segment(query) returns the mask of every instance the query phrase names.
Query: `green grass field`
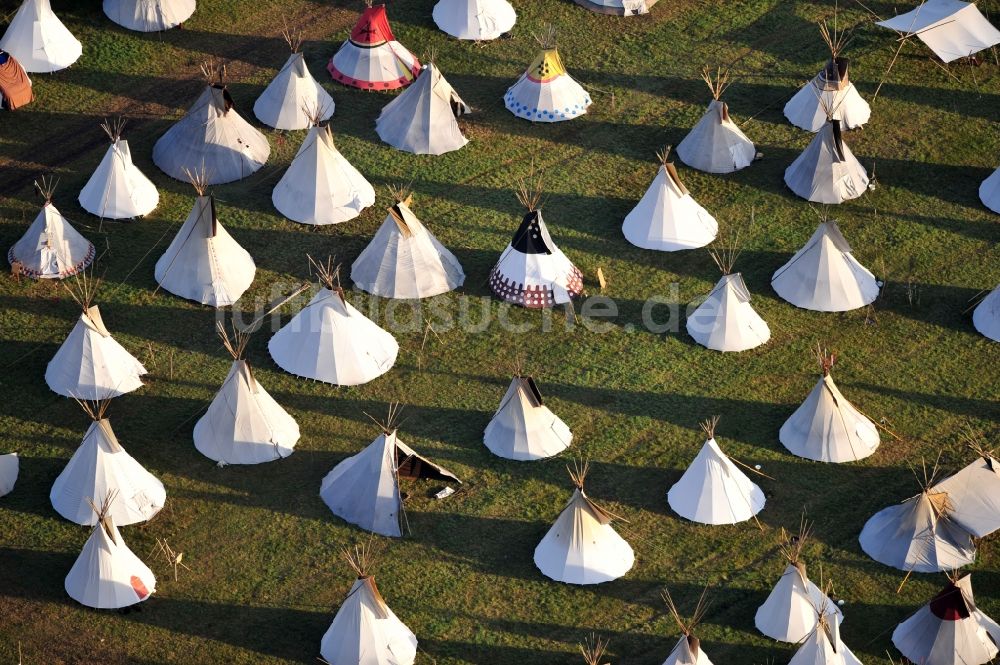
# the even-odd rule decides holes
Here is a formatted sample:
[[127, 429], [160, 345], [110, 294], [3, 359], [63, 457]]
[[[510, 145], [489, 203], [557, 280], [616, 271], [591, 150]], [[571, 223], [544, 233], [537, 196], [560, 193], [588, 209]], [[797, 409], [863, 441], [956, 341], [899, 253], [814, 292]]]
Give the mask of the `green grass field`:
[[[360, 2], [205, 0], [182, 30], [144, 36], [114, 26], [93, 2], [55, 0], [54, 9], [84, 45], [84, 56], [67, 71], [33, 76], [37, 100], [21, 111], [0, 116], [0, 248], [12, 245], [39, 211], [31, 181], [48, 173], [60, 178], [55, 205], [98, 247], [104, 284], [98, 299], [108, 328], [151, 370], [145, 388], [113, 401], [109, 416], [124, 447], [168, 487], [167, 507], [150, 523], [122, 528], [126, 541], [158, 575], [157, 595], [130, 614], [90, 611], [67, 598], [62, 582], [90, 532], [57, 516], [47, 494], [90, 422], [76, 404], [47, 390], [44, 369], [80, 313], [61, 284], [0, 278], [3, 371], [0, 375], [0, 451], [22, 454], [21, 476], [13, 493], [0, 500], [0, 663], [47, 663], [309, 663], [354, 576], [337, 553], [367, 537], [331, 514], [317, 494], [323, 475], [378, 434], [364, 412], [381, 415], [391, 400], [406, 406], [401, 439], [465, 479], [461, 491], [443, 502], [428, 498], [436, 483], [406, 483], [410, 536], [387, 543], [377, 578], [386, 601], [421, 640], [417, 663], [550, 665], [582, 662], [575, 646], [592, 632], [608, 638], [613, 664], [662, 663], [679, 634], [659, 596], [664, 585], [689, 610], [707, 582], [714, 601], [698, 634], [716, 664], [785, 663], [795, 650], [757, 634], [752, 616], [784, 568], [775, 543], [779, 527], [797, 527], [803, 509], [815, 523], [816, 540], [806, 551], [812, 577], [830, 579], [846, 604], [842, 637], [865, 664], [887, 664], [891, 630], [941, 587], [944, 575], [914, 575], [897, 595], [902, 574], [862, 555], [856, 537], [869, 515], [918, 491], [910, 465], [937, 459], [950, 472], [971, 461], [958, 433], [969, 424], [997, 442], [1000, 346], [975, 333], [967, 310], [973, 297], [1000, 282], [1000, 219], [981, 205], [976, 191], [1000, 157], [1000, 77], [993, 52], [983, 67], [939, 66], [920, 43], [907, 43], [872, 107], [872, 122], [846, 139], [878, 183], [866, 196], [831, 210], [863, 263], [887, 284], [873, 308], [835, 315], [795, 309], [770, 290], [769, 277], [813, 233], [820, 212], [784, 189], [782, 172], [812, 137], [786, 123], [780, 108], [828, 55], [814, 23], [833, 14], [833, 2], [779, 0], [663, 0], [646, 16], [628, 19], [593, 14], [565, 0], [518, 2], [514, 39], [478, 45], [451, 40], [431, 22], [432, 0], [391, 3], [388, 13], [398, 39], [421, 56], [434, 50], [444, 75], [476, 112], [460, 122], [471, 144], [444, 157], [413, 156], [380, 143], [373, 120], [391, 97], [335, 86], [323, 68], [358, 16]], [[286, 221], [271, 207], [270, 194], [305, 133], [265, 130], [273, 150], [265, 168], [241, 182], [215, 187], [220, 221], [257, 261], [257, 276], [241, 307], [249, 311], [308, 277], [306, 254], [352, 262], [385, 217], [388, 184], [411, 184], [415, 212], [464, 265], [473, 316], [493, 319], [483, 330], [448, 329], [425, 337], [423, 321], [397, 334], [401, 352], [392, 372], [362, 387], [338, 388], [295, 378], [278, 369], [265, 351], [271, 323], [250, 342], [249, 357], [263, 386], [299, 421], [303, 436], [291, 458], [260, 466], [218, 468], [193, 448], [191, 428], [225, 377], [231, 361], [214, 333], [215, 312], [155, 289], [153, 265], [192, 206], [194, 189], [161, 173], [150, 161], [153, 143], [201, 92], [200, 62], [224, 58], [238, 111], [256, 124], [251, 104], [288, 55], [280, 35], [283, 19], [304, 31], [307, 63], [337, 100], [332, 126], [340, 150], [379, 190], [379, 201], [351, 223], [315, 229]], [[737, 355], [708, 352], [682, 331], [656, 335], [639, 327], [643, 302], [655, 294], [686, 303], [709, 291], [719, 274], [705, 250], [668, 254], [635, 249], [622, 238], [619, 224], [656, 174], [655, 149], [679, 142], [710, 101], [700, 68], [733, 63], [735, 81], [724, 98], [765, 159], [732, 176], [714, 176], [677, 166], [692, 194], [727, 228], [757, 218], [738, 265], [773, 336], [768, 345]], [[546, 174], [545, 218], [556, 242], [584, 272], [593, 295], [601, 267], [620, 312], [603, 333], [592, 332], [559, 309], [544, 332], [540, 312], [506, 310], [489, 298], [486, 276], [521, 220], [512, 185], [533, 166]], [[629, 521], [617, 527], [636, 550], [636, 565], [625, 578], [593, 588], [549, 582], [532, 564], [533, 549], [572, 492], [564, 467], [574, 454], [592, 459], [589, 495]], [[778, 428], [816, 382], [815, 344], [838, 352], [837, 384], [856, 405], [901, 435], [858, 464], [823, 465], [792, 457], [777, 440]], [[703, 443], [697, 423], [721, 414], [717, 438], [728, 453], [775, 478], [757, 478], [768, 498], [760, 523], [708, 528], [674, 516], [664, 497]], [[519, 356], [576, 437], [570, 452], [539, 463], [512, 463], [490, 455], [480, 440]], [[588, 115], [567, 123], [534, 126], [505, 111], [501, 96], [537, 53], [531, 32], [554, 23], [564, 63], [595, 99]], [[161, 190], [156, 212], [135, 223], [101, 222], [78, 207], [76, 197], [108, 146], [99, 122], [123, 114], [134, 160]], [[870, 100], [896, 48], [895, 34], [875, 27], [860, 6], [842, 3], [840, 24], [859, 26], [848, 53], [857, 87]], [[981, 609], [1000, 619], [1000, 549], [994, 537], [981, 542], [974, 580]], [[164, 537], [192, 569], [175, 582], [164, 559], [147, 556]], [[883, 18], [914, 4], [874, 0], [866, 4]], [[453, 317], [460, 312], [456, 296], [431, 301]], [[497, 322], [501, 314], [532, 329], [515, 335]], [[981, 10], [1000, 17], [1000, 0], [981, 0]]]

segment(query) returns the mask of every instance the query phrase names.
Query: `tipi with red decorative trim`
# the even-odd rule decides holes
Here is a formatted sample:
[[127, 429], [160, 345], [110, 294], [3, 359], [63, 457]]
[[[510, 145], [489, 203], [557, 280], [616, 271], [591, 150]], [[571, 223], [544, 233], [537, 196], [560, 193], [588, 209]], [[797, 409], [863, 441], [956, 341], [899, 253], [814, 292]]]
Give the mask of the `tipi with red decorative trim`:
[[371, 0], [367, 0], [368, 5], [362, 14], [347, 40], [332, 58], [327, 68], [334, 80], [346, 85], [366, 90], [391, 90], [407, 86], [415, 80], [422, 68], [416, 56], [395, 40], [389, 25], [384, 5], [371, 6]]

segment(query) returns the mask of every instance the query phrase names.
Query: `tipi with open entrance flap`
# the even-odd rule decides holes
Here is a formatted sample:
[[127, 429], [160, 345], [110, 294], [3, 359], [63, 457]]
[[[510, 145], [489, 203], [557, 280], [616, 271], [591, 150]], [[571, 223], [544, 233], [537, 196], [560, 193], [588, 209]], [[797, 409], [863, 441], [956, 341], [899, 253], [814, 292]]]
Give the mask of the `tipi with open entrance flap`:
[[833, 603], [828, 596], [833, 585], [827, 584], [827, 589], [819, 603], [815, 606], [816, 624], [812, 631], [802, 643], [790, 661], [788, 665], [862, 665], [861, 662], [841, 639], [839, 617], [832, 611]]
[[875, 24], [896, 31], [905, 40], [915, 35], [923, 42], [945, 63], [971, 56], [1000, 42], [1000, 33], [980, 11], [975, 4], [956, 0], [927, 0], [912, 10]]
[[851, 248], [834, 220], [822, 220], [808, 242], [793, 255], [791, 259], [773, 274], [771, 284], [777, 294], [795, 306], [815, 311], [832, 312], [848, 311], [868, 305], [878, 297], [879, 285], [874, 275], [853, 256]]
[[208, 458], [223, 464], [257, 464], [290, 456], [300, 435], [298, 424], [265, 390], [257, 381], [244, 355], [250, 333], [234, 329], [231, 337], [220, 322], [216, 325], [224, 346], [233, 358], [233, 364], [220, 389], [205, 413], [194, 426], [193, 437], [195, 447]]
[[14, 487], [19, 474], [19, 458], [17, 453], [0, 454], [0, 497], [4, 496], [10, 493]]
[[309, 131], [289, 167], [273, 190], [272, 201], [276, 209], [287, 218], [300, 223], [316, 225], [334, 224], [348, 221], [358, 216], [363, 209], [375, 203], [376, 195], [373, 187], [336, 148], [329, 125], [319, 123], [318, 115], [313, 115], [314, 125]]
[[103, 0], [103, 12], [114, 22], [128, 29], [141, 32], [154, 32], [168, 30], [179, 26], [193, 15], [196, 8], [196, 0]]
[[51, 390], [61, 395], [78, 399], [94, 401], [116, 397], [137, 390], [143, 386], [141, 377], [147, 373], [146, 368], [112, 337], [105, 325], [99, 307], [92, 303], [99, 287], [99, 282], [87, 277], [86, 272], [77, 274], [76, 288], [68, 288], [72, 297], [81, 308], [82, 312], [74, 327], [47, 366], [45, 380]]
[[1000, 342], [1000, 285], [988, 293], [976, 307], [973, 312], [972, 318], [975, 329], [988, 338]]
[[506, 108], [516, 116], [534, 122], [557, 122], [571, 119], [586, 113], [591, 101], [589, 93], [569, 75], [564, 66], [556, 46], [555, 30], [549, 25], [544, 33], [536, 36], [542, 50], [522, 75], [506, 92], [504, 98]]
[[79, 403], [93, 420], [80, 445], [54, 483], [50, 493], [50, 499], [54, 509], [63, 517], [78, 524], [93, 525], [98, 518], [87, 504], [87, 497], [104, 496], [113, 491], [119, 497], [109, 512], [115, 523], [123, 526], [148, 521], [164, 507], [166, 493], [162, 483], [130, 456], [120, 444], [106, 416], [108, 401]]
[[148, 599], [155, 591], [156, 579], [151, 570], [129, 549], [118, 530], [114, 516], [113, 507], [118, 494], [109, 490], [99, 508], [90, 496], [86, 497], [87, 509], [95, 514], [87, 523], [95, 525], [92, 532], [65, 579], [65, 589], [70, 597], [85, 606], [100, 609], [116, 609], [130, 606]]
[[899, 504], [883, 509], [870, 518], [863, 527], [859, 539], [861, 549], [873, 559], [881, 563], [907, 572], [930, 573], [957, 569], [975, 562], [976, 549], [972, 534], [954, 519], [955, 508], [947, 491], [934, 484], [937, 466], [928, 474], [925, 465], [923, 487], [921, 493]]
[[34, 101], [32, 82], [23, 68], [14, 56], [0, 49], [0, 108], [10, 111], [16, 110]]
[[285, 63], [254, 103], [253, 109], [256, 116], [265, 125], [284, 130], [298, 130], [310, 128], [313, 124], [312, 109], [320, 122], [328, 119], [334, 114], [335, 104], [331, 96], [313, 77], [300, 50], [303, 39], [301, 33], [291, 33], [286, 26], [281, 33], [291, 49], [291, 54]]
[[981, 200], [985, 206], [994, 212], [1000, 213], [1000, 166], [994, 172], [981, 183], [979, 190], [979, 195]]
[[634, 563], [634, 553], [631, 547], [613, 528], [612, 522], [621, 518], [600, 507], [589, 498], [584, 491], [584, 482], [589, 469], [588, 462], [575, 462], [573, 468], [568, 470], [575, 488], [572, 496], [552, 526], [537, 546], [534, 553], [534, 561], [539, 570], [550, 579], [571, 584], [586, 585], [603, 583], [622, 577], [631, 569]]
[[892, 635], [893, 645], [911, 662], [926, 665], [980, 665], [994, 659], [997, 655], [1000, 642], [1000, 625], [976, 607], [972, 587], [970, 573], [960, 574], [956, 571], [948, 574], [948, 583], [931, 601], [897, 626]]
[[24, 0], [12, 19], [0, 41], [0, 49], [13, 55], [19, 62], [25, 71], [31, 73], [50, 73], [67, 68], [79, 59], [82, 54], [82, 45], [70, 32], [52, 11], [49, 0]]
[[401, 622], [388, 606], [376, 585], [373, 570], [377, 558], [373, 544], [355, 546], [354, 550], [345, 548], [342, 553], [344, 558], [357, 577], [321, 641], [320, 653], [324, 661], [332, 665], [411, 665], [416, 658], [417, 639], [407, 626]]
[[206, 194], [208, 185], [205, 173], [188, 173], [198, 195], [189, 215], [164, 253], [156, 263], [154, 271], [155, 279], [162, 288], [178, 296], [217, 308], [234, 304], [249, 287], [254, 279], [256, 267], [251, 255], [238, 244], [218, 221], [214, 195]]
[[454, 474], [417, 453], [398, 438], [396, 429], [399, 406], [391, 403], [387, 420], [379, 424], [381, 431], [378, 437], [360, 452], [341, 461], [322, 480], [320, 496], [334, 514], [348, 522], [383, 536], [402, 537], [404, 528], [408, 529], [399, 482], [400, 478], [422, 478], [447, 482], [462, 483]]
[[713, 98], [705, 114], [677, 146], [677, 154], [685, 164], [702, 171], [713, 173], [731, 173], [750, 165], [756, 157], [757, 153], [755, 146], [731, 119], [727, 104], [720, 99], [729, 84], [729, 73], [719, 68], [714, 78], [707, 68], [701, 74], [710, 89]]
[[532, 461], [551, 457], [559, 453], [571, 444], [573, 436], [568, 426], [545, 405], [541, 394], [533, 378], [517, 370], [497, 410], [484, 431], [484, 445], [497, 456], [518, 461]]
[[681, 615], [668, 590], [664, 589], [663, 596], [672, 617], [680, 629], [682, 634], [680, 638], [662, 665], [712, 665], [711, 661], [701, 647], [700, 641], [694, 634], [694, 630], [701, 621], [707, 608], [706, 598], [708, 589], [706, 588], [702, 593], [694, 612], [690, 619], [686, 619]]
[[840, 623], [843, 619], [842, 612], [817, 585], [808, 578], [802, 553], [811, 536], [811, 527], [803, 517], [797, 534], [791, 535], [782, 527], [779, 538], [779, 551], [787, 563], [782, 575], [763, 604], [757, 609], [754, 626], [764, 635], [783, 642], [800, 643], [818, 626], [817, 608], [821, 608], [829, 617], [827, 624]]
[[695, 458], [678, 481], [670, 489], [667, 496], [669, 505], [680, 516], [691, 521], [711, 525], [734, 524], [751, 519], [765, 507], [765, 497], [763, 491], [747, 477], [721, 449], [715, 439], [715, 429], [720, 417], [716, 416], [701, 423], [702, 428], [708, 438]]
[[810, 143], [785, 171], [784, 182], [797, 196], [816, 203], [837, 204], [860, 197], [868, 188], [869, 178], [864, 168], [843, 140], [841, 129], [841, 121], [834, 118], [835, 108], [820, 100], [827, 114], [827, 122], [816, 134]]
[[494, 294], [500, 299], [529, 308], [544, 308], [569, 302], [583, 292], [583, 274], [554, 243], [542, 218], [540, 206], [541, 194], [541, 179], [537, 178], [530, 186], [524, 179], [518, 182], [518, 199], [528, 210], [512, 239], [490, 272], [489, 285]]
[[412, 212], [412, 194], [401, 188], [389, 188], [396, 202], [373, 238], [352, 265], [351, 278], [361, 290], [383, 297], [401, 299], [416, 299], [430, 297], [456, 289], [464, 283], [465, 274], [457, 258], [443, 246]]
[[44, 199], [42, 209], [24, 234], [8, 251], [8, 260], [14, 273], [37, 279], [63, 279], [85, 270], [95, 258], [95, 246], [75, 230], [70, 223], [56, 208], [52, 202], [55, 185], [49, 177], [33, 183]]
[[632, 244], [642, 248], [663, 251], [675, 251], [702, 247], [714, 241], [718, 231], [718, 222], [692, 196], [681, 181], [673, 162], [669, 160], [670, 146], [657, 153], [660, 163], [658, 174], [636, 206], [625, 218], [622, 229], [625, 237]]
[[516, 22], [516, 13], [512, 5], [506, 0], [438, 0], [433, 9], [432, 18], [440, 30], [456, 38], [465, 40], [486, 41], [495, 39], [510, 31]]
[[413, 85], [387, 104], [382, 110], [376, 121], [376, 130], [382, 141], [400, 150], [417, 154], [441, 155], [461, 148], [469, 142], [462, 133], [456, 117], [470, 113], [470, 108], [458, 95], [436, 66], [432, 58], [423, 68]]
[[827, 119], [826, 107], [833, 109], [833, 118], [841, 121], [843, 129], [854, 129], [862, 126], [870, 120], [871, 110], [849, 78], [849, 60], [841, 55], [852, 35], [837, 31], [836, 24], [832, 32], [824, 20], [820, 25], [820, 33], [831, 54], [830, 59], [822, 71], [817, 76], [800, 88], [784, 107], [784, 115], [794, 125], [812, 133], [822, 129]]
[[853, 406], [841, 393], [835, 384], [830, 372], [836, 360], [836, 356], [818, 348], [817, 353], [822, 372], [821, 377], [805, 400], [780, 428], [779, 440], [793, 455], [817, 461], [837, 463], [856, 461], [867, 457], [874, 453], [880, 442], [879, 434], [875, 424]]
[[359, 385], [368, 382], [389, 371], [395, 362], [399, 349], [398, 344], [391, 334], [366, 317], [347, 301], [339, 282], [339, 266], [335, 268], [329, 259], [324, 266], [310, 258], [310, 263], [316, 270], [322, 287], [305, 308], [300, 311], [269, 340], [268, 347], [270, 354], [277, 365], [291, 374], [337, 385]]
[[144, 216], [156, 208], [160, 197], [155, 186], [133, 163], [128, 142], [121, 136], [126, 121], [120, 117], [117, 121], [105, 121], [101, 126], [110, 139], [111, 144], [97, 168], [80, 193], [79, 200], [81, 207], [98, 217], [110, 219], [130, 219]]
[[153, 150], [153, 162], [168, 175], [179, 180], [187, 180], [189, 172], [204, 172], [206, 185], [228, 183], [247, 177], [261, 168], [269, 157], [270, 147], [267, 138], [238, 114], [225, 84], [225, 67], [206, 62], [201, 69], [208, 83], [204, 91], [182, 118], [173, 125], [157, 140]]
[[349, 37], [332, 57], [327, 68], [333, 79], [345, 85], [365, 90], [389, 90], [401, 88], [413, 82], [419, 73], [421, 65], [417, 57], [396, 40], [389, 25], [385, 5], [373, 5], [371, 0], [365, 0], [366, 7], [351, 32]]

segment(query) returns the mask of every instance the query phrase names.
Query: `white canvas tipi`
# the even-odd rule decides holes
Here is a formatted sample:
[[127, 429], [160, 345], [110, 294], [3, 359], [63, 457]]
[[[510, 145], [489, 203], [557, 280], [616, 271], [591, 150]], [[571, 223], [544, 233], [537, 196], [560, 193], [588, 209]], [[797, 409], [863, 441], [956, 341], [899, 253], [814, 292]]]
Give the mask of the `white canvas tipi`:
[[224, 69], [207, 64], [202, 66], [202, 70], [209, 83], [201, 95], [182, 118], [167, 130], [154, 145], [152, 161], [168, 175], [179, 180], [187, 180], [190, 172], [204, 173], [206, 184], [222, 184], [245, 178], [262, 167], [271, 153], [267, 138], [240, 116], [234, 107], [234, 102], [223, 82]]
[[462, 483], [455, 475], [418, 454], [397, 438], [394, 420], [398, 412], [391, 405], [389, 417], [377, 438], [360, 452], [341, 461], [322, 480], [320, 496], [334, 514], [346, 521], [378, 534], [394, 537], [402, 537], [405, 526], [405, 513], [399, 483], [400, 477], [433, 479], [439, 481]]
[[323, 285], [307, 306], [301, 310], [270, 339], [268, 346], [270, 354], [278, 366], [292, 374], [337, 385], [359, 385], [370, 381], [387, 372], [395, 362], [399, 348], [393, 336], [366, 317], [347, 302], [336, 271], [328, 260], [326, 265], [313, 264]]
[[382, 297], [401, 299], [415, 299], [429, 297], [456, 289], [464, 283], [465, 275], [457, 258], [437, 240], [411, 211], [412, 195], [401, 189], [390, 188], [396, 203], [389, 209], [389, 213], [371, 241], [352, 264], [351, 278], [360, 289]]
[[702, 428], [708, 437], [698, 454], [681, 477], [670, 489], [667, 496], [669, 505], [678, 514], [688, 520], [705, 524], [733, 524], [751, 519], [765, 507], [765, 497], [762, 490], [747, 477], [721, 449], [715, 439], [714, 434], [718, 420], [717, 416], [702, 423]]
[[800, 643], [819, 626], [817, 608], [821, 608], [828, 616], [827, 625], [839, 624], [843, 619], [842, 613], [823, 591], [808, 578], [802, 553], [811, 536], [811, 528], [803, 518], [798, 534], [792, 535], [782, 528], [780, 534], [779, 549], [787, 564], [780, 578], [763, 604], [757, 609], [754, 626], [764, 635], [783, 642]]
[[384, 107], [376, 121], [376, 132], [384, 142], [400, 150], [417, 154], [438, 155], [457, 150], [469, 143], [460, 130], [456, 117], [470, 113], [469, 109], [432, 61], [425, 65], [414, 83]]
[[828, 121], [816, 134], [810, 143], [785, 171], [784, 179], [787, 186], [797, 195], [810, 201], [828, 204], [837, 204], [860, 197], [868, 189], [869, 179], [864, 168], [843, 140], [840, 127], [840, 120], [830, 118], [828, 108]]
[[995, 212], [1000, 213], [1000, 168], [998, 168], [982, 182], [979, 189], [979, 195], [981, 200], [986, 207]]
[[861, 662], [841, 639], [840, 632], [840, 623], [835, 614], [831, 614], [832, 602], [825, 594], [819, 605], [815, 606], [816, 625], [789, 662], [789, 665], [862, 665]]
[[897, 626], [892, 635], [892, 643], [911, 662], [923, 665], [981, 665], [994, 659], [997, 655], [1000, 642], [1000, 625], [976, 607], [971, 582], [971, 574], [950, 575], [948, 583], [930, 602]]
[[56, 208], [52, 202], [54, 186], [50, 180], [42, 178], [41, 183], [34, 183], [44, 198], [44, 204], [38, 215], [22, 237], [8, 251], [8, 260], [15, 273], [37, 279], [60, 279], [71, 276], [86, 269], [95, 257], [95, 246], [76, 231], [69, 222]]
[[234, 304], [252, 283], [256, 270], [255, 264], [248, 252], [239, 245], [218, 221], [214, 196], [206, 195], [207, 183], [203, 175], [192, 175], [192, 182], [198, 194], [190, 214], [167, 249], [157, 262], [154, 271], [155, 279], [162, 288], [181, 297], [214, 307], [221, 307]]
[[80, 205], [89, 212], [102, 218], [113, 219], [129, 219], [143, 216], [155, 209], [160, 198], [155, 186], [133, 163], [128, 142], [121, 137], [124, 126], [124, 119], [113, 122], [104, 122], [102, 127], [111, 140], [111, 144], [97, 168], [80, 193], [79, 198]]
[[49, 0], [24, 0], [20, 7], [12, 19], [0, 41], [0, 49], [11, 54], [18, 60], [25, 71], [31, 73], [50, 73], [69, 67], [82, 55], [82, 45], [70, 32], [52, 11]]
[[417, 638], [397, 617], [387, 605], [376, 585], [372, 571], [375, 557], [371, 547], [357, 546], [353, 551], [345, 548], [343, 554], [348, 564], [356, 574], [357, 578], [322, 639], [320, 651], [323, 660], [331, 665], [411, 665], [416, 658]]
[[298, 424], [258, 383], [244, 354], [250, 335], [234, 329], [231, 338], [219, 322], [218, 332], [233, 359], [230, 371], [206, 412], [195, 425], [193, 435], [195, 447], [206, 457], [224, 464], [256, 464], [280, 459], [291, 455], [300, 435]]
[[682, 182], [672, 161], [668, 161], [670, 148], [668, 146], [663, 152], [657, 153], [661, 163], [658, 174], [636, 206], [625, 218], [622, 229], [627, 240], [638, 247], [663, 251], [674, 251], [703, 247], [714, 240], [718, 231], [717, 221], [692, 197]]
[[584, 481], [588, 472], [588, 464], [584, 462], [569, 470], [575, 489], [571, 498], [555, 522], [537, 546], [534, 555], [534, 563], [544, 575], [554, 580], [571, 584], [586, 585], [602, 583], [623, 577], [634, 565], [634, 552], [628, 543], [613, 529], [612, 522], [618, 517], [598, 506], [584, 492]]
[[256, 117], [263, 123], [276, 129], [291, 130], [308, 129], [312, 125], [314, 117], [321, 121], [329, 119], [334, 114], [335, 104], [333, 99], [311, 74], [301, 52], [302, 36], [284, 29], [283, 35], [292, 52], [286, 62], [257, 99], [253, 107]]
[[191, 17], [196, 8], [196, 0], [103, 0], [103, 7], [105, 14], [114, 22], [128, 29], [143, 32], [165, 31], [178, 26]]
[[1000, 342], [1000, 285], [999, 285], [986, 295], [973, 312], [972, 318], [975, 329], [988, 338]]
[[374, 204], [376, 196], [373, 187], [343, 156], [336, 148], [329, 126], [316, 124], [309, 131], [289, 167], [273, 190], [272, 201], [276, 209], [287, 218], [300, 223], [318, 225], [341, 223], [357, 217], [363, 209]]
[[701, 621], [707, 608], [706, 601], [707, 587], [699, 599], [694, 613], [690, 619], [685, 619], [681, 615], [668, 591], [664, 590], [663, 596], [672, 617], [679, 627], [682, 635], [662, 665], [714, 665], [701, 647], [700, 641], [694, 634], [694, 630]]
[[147, 521], [160, 511], [165, 502], [166, 493], [162, 484], [125, 451], [118, 441], [105, 414], [107, 401], [94, 404], [80, 402], [93, 420], [80, 445], [54, 483], [49, 495], [53, 508], [66, 519], [79, 524], [92, 525], [96, 523], [97, 517], [87, 503], [87, 499], [96, 496], [105, 496], [110, 492], [115, 492], [118, 498], [109, 511], [116, 524], [127, 525]]
[[512, 5], [506, 0], [439, 0], [433, 8], [432, 17], [437, 26], [444, 32], [458, 39], [480, 41], [493, 40], [510, 31], [516, 22], [516, 13]]
[[87, 509], [95, 513], [89, 523], [96, 525], [65, 579], [65, 589], [70, 597], [85, 606], [100, 609], [115, 609], [130, 606], [145, 600], [155, 591], [156, 579], [151, 570], [128, 548], [119, 532], [112, 514], [116, 496], [115, 492], [109, 492], [99, 509], [87, 496]]
[[855, 259], [851, 249], [834, 220], [821, 221], [810, 240], [783, 266], [772, 275], [772, 286], [778, 295], [795, 306], [815, 311], [834, 312], [853, 310], [869, 304], [878, 297], [879, 286], [873, 274]]
[[976, 538], [984, 538], [1000, 528], [1000, 462], [995, 455], [975, 442], [972, 447], [978, 456], [974, 461], [953, 475], [939, 482], [934, 488], [938, 491], [947, 493], [952, 510], [951, 519]]
[[116, 397], [143, 387], [141, 377], [147, 373], [145, 367], [112, 337], [105, 325], [99, 308], [92, 303], [99, 285], [87, 278], [85, 273], [80, 273], [77, 278], [77, 289], [69, 291], [82, 310], [81, 316], [48, 365], [45, 374], [46, 384], [57, 394], [82, 400], [96, 401]]
[[756, 157], [756, 150], [754, 145], [732, 120], [729, 114], [728, 105], [719, 99], [728, 86], [728, 73], [719, 69], [714, 79], [707, 68], [703, 73], [703, 78], [708, 85], [713, 97], [706, 112], [700, 120], [677, 146], [677, 154], [687, 165], [699, 170], [712, 173], [730, 173], [749, 166]]
[[958, 0], [927, 0], [910, 11], [876, 23], [881, 26], [894, 30], [904, 38], [916, 36], [922, 41], [943, 61], [947, 63], [962, 58], [969, 57], [1000, 42], [1000, 33], [980, 11], [975, 4]]
[[571, 443], [573, 436], [568, 426], [545, 405], [537, 385], [531, 376], [522, 376], [519, 372], [513, 379], [497, 410], [485, 429], [483, 442], [489, 450], [499, 457], [522, 461], [531, 461], [551, 457], [566, 449]]
[[556, 46], [554, 31], [550, 26], [545, 34], [536, 37], [543, 49], [524, 73], [506, 92], [504, 98], [506, 108], [516, 116], [534, 122], [558, 122], [572, 119], [586, 113], [591, 101], [590, 96], [584, 88], [570, 76], [564, 66]]
[[13, 489], [19, 474], [19, 459], [17, 453], [0, 454], [0, 497], [4, 496], [10, 493]]
[[855, 461], [870, 456], [881, 442], [876, 426], [843, 396], [833, 381], [830, 371], [836, 359], [834, 355], [819, 349], [818, 353], [822, 376], [804, 401], [782, 426], [779, 433], [779, 440], [791, 452], [797, 456], [817, 461], [837, 463]]

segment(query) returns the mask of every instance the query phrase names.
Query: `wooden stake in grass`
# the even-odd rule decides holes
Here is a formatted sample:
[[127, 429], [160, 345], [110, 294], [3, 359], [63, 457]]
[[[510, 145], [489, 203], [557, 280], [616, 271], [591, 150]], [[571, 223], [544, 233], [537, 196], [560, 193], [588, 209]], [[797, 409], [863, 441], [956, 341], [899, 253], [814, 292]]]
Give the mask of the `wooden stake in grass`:
[[173, 567], [174, 581], [178, 582], [178, 568], [183, 568], [192, 573], [192, 569], [183, 563], [184, 553], [174, 551], [169, 545], [165, 539], [157, 538], [154, 554], [162, 554], [169, 565]]

